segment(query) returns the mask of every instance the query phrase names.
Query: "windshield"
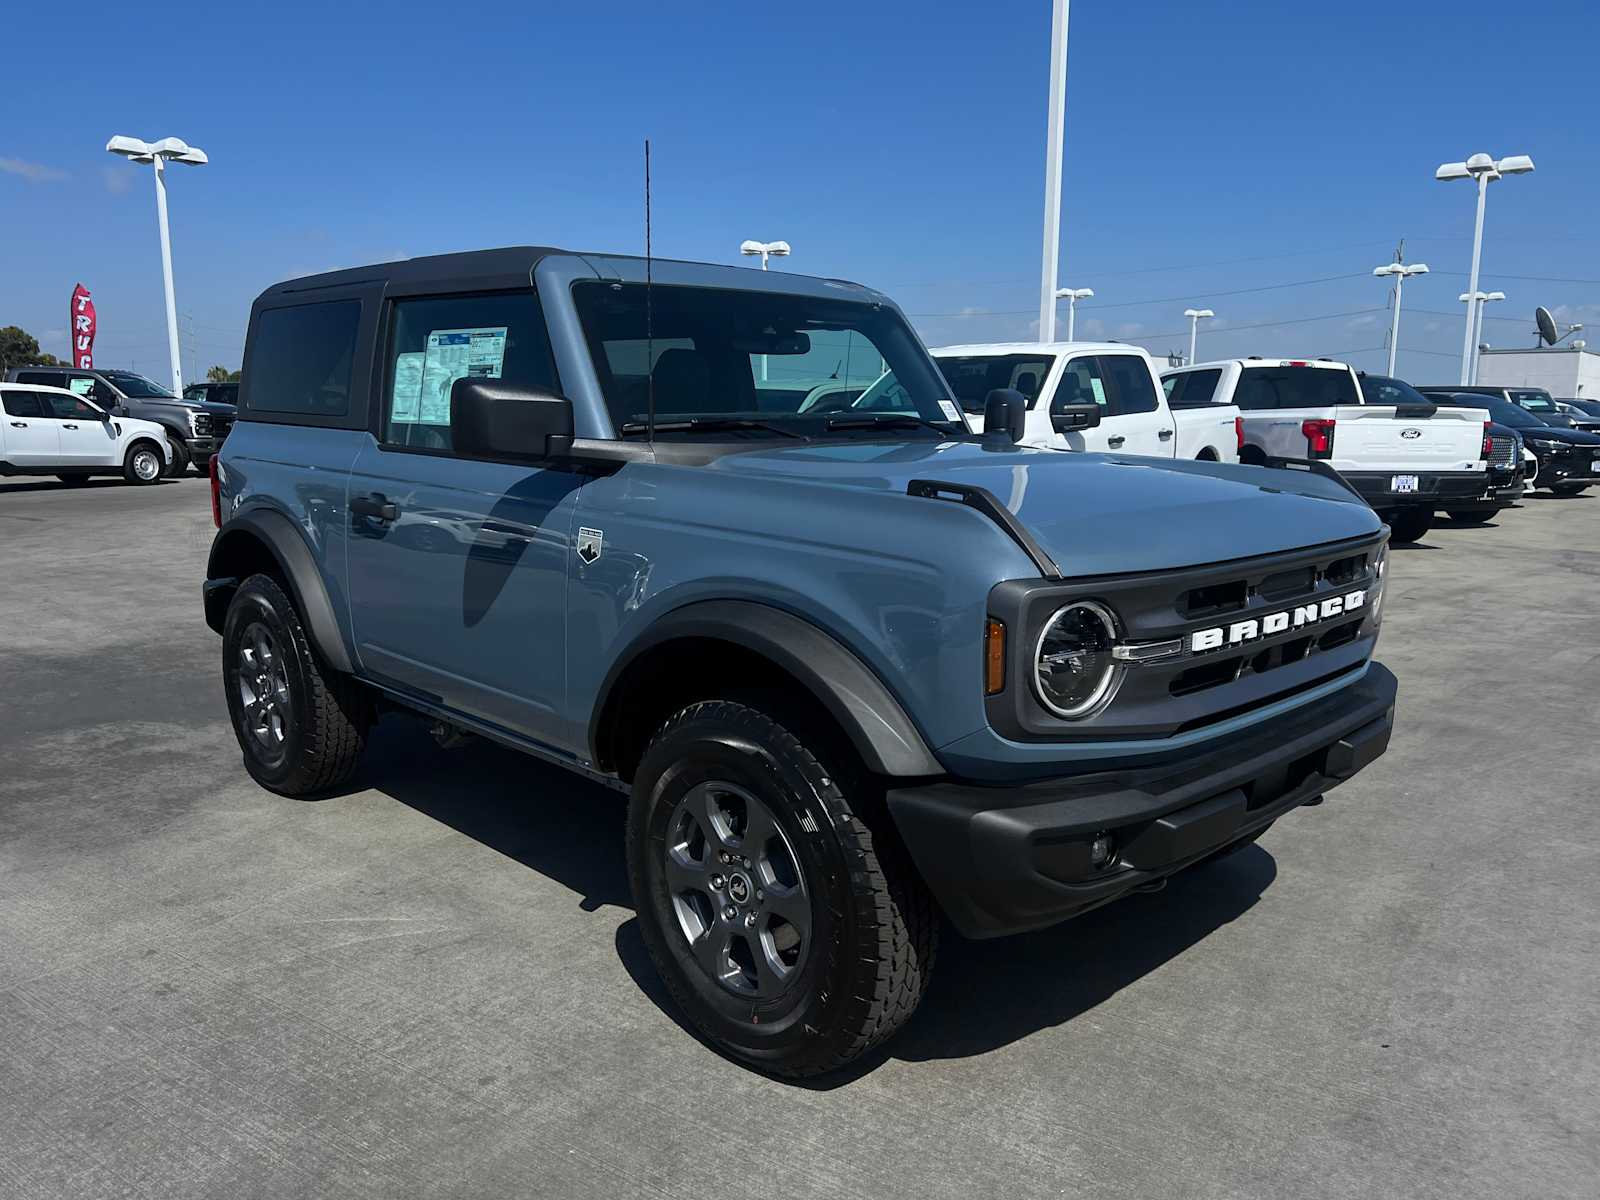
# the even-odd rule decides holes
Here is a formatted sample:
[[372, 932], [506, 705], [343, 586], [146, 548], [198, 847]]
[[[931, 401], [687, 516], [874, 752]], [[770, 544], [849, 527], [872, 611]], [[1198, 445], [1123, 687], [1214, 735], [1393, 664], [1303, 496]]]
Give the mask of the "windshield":
[[1559, 411], [1549, 393], [1542, 390], [1524, 389], [1512, 389], [1507, 392], [1511, 399], [1530, 412], [1555, 414]]
[[968, 413], [983, 414], [986, 395], [994, 389], [1014, 389], [1024, 396], [1031, 410], [1054, 362], [1054, 355], [1035, 353], [959, 355], [938, 355], [935, 360], [959, 405]]
[[1474, 393], [1434, 393], [1429, 397], [1434, 403], [1449, 407], [1471, 407], [1486, 411], [1494, 422], [1516, 429], [1547, 428], [1545, 422], [1514, 404], [1498, 397]]
[[643, 436], [652, 394], [658, 435], [682, 435], [703, 428], [737, 426], [752, 433], [857, 436], [885, 422], [915, 430], [924, 421], [934, 436], [968, 432], [942, 380], [919, 341], [895, 310], [876, 304], [755, 291], [660, 285], [652, 287], [647, 315], [645, 285], [584, 282], [573, 286], [574, 299], [614, 427], [624, 436]]
[[140, 375], [123, 371], [102, 371], [101, 374], [112, 383], [126, 396], [136, 398], [175, 398], [169, 390]]

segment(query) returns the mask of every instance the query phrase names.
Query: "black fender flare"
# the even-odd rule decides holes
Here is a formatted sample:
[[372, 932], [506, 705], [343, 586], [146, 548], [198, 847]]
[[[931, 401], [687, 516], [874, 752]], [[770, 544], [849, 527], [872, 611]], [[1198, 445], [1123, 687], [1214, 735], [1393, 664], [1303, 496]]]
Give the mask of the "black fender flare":
[[628, 645], [612, 664], [601, 685], [587, 732], [594, 761], [600, 761], [602, 725], [614, 688], [632, 663], [658, 645], [685, 638], [706, 638], [727, 642], [758, 653], [799, 681], [830, 714], [857, 750], [866, 766], [876, 774], [899, 777], [925, 777], [946, 773], [897, 699], [864, 661], [821, 628], [784, 610], [755, 601], [711, 600], [694, 602], [664, 614]]
[[259, 508], [245, 511], [227, 521], [215, 536], [208, 560], [205, 600], [207, 624], [220, 634], [228, 605], [241, 580], [230, 564], [230, 550], [240, 536], [248, 536], [264, 545], [274, 558], [314, 646], [330, 666], [343, 673], [353, 672], [352, 658], [314, 556], [300, 527], [289, 517], [275, 509]]

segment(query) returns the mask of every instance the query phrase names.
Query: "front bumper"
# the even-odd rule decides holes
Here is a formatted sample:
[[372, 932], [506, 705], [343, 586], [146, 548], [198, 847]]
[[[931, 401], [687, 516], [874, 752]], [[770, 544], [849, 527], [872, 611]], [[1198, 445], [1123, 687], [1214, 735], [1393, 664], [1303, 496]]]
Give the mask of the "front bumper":
[[[1047, 926], [1149, 885], [1262, 828], [1293, 808], [1314, 801], [1382, 755], [1389, 743], [1397, 685], [1393, 674], [1374, 662], [1361, 680], [1325, 700], [1215, 750], [1154, 766], [1085, 774], [1008, 787], [992, 787], [948, 781], [888, 791], [888, 808], [923, 877], [956, 927], [968, 937], [993, 937]], [[1102, 833], [1114, 838], [1113, 858], [1100, 869], [1090, 865], [1090, 845]]]
[[[1430, 509], [1456, 507], [1456, 501], [1472, 501], [1482, 496], [1488, 486], [1487, 474], [1482, 471], [1448, 472], [1397, 472], [1342, 472], [1344, 478], [1374, 510], [1382, 512], [1405, 508], [1421, 507]], [[1392, 489], [1395, 478], [1404, 475], [1416, 476], [1417, 488], [1411, 492], [1397, 492]]]
[[191, 459], [195, 461], [209, 460], [221, 447], [223, 439], [209, 436], [191, 436], [184, 440]]
[[1600, 447], [1573, 447], [1551, 451], [1534, 450], [1539, 462], [1539, 472], [1536, 486], [1546, 487], [1560, 483], [1600, 483], [1600, 471], [1595, 465], [1600, 459]]

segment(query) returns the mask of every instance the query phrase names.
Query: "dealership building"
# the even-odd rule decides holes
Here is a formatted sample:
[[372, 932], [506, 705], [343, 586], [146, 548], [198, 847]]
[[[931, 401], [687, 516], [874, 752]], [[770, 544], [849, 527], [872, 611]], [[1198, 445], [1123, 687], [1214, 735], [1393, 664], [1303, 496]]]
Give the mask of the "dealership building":
[[1554, 398], [1600, 399], [1600, 353], [1588, 351], [1582, 342], [1566, 345], [1519, 349], [1485, 349], [1480, 352], [1477, 381], [1481, 385], [1543, 388]]

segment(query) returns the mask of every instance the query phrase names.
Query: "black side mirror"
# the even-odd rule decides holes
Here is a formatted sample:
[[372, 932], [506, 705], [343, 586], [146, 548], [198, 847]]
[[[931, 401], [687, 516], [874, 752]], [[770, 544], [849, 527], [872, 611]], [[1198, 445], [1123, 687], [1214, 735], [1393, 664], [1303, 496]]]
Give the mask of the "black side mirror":
[[1051, 414], [1052, 427], [1058, 434], [1084, 430], [1098, 426], [1101, 420], [1100, 405], [1093, 403], [1082, 404], [1065, 404], [1052, 407]]
[[454, 381], [451, 391], [451, 432], [453, 449], [459, 454], [479, 458], [531, 461], [565, 457], [571, 451], [574, 433], [574, 414], [570, 400], [538, 388], [509, 385], [496, 379], [462, 378]]
[[1020, 441], [1024, 435], [1027, 409], [1026, 397], [1016, 389], [1005, 388], [990, 390], [985, 397], [984, 412], [984, 433], [1001, 432], [1006, 434], [1013, 443]]
[[99, 420], [103, 423], [109, 423], [115, 414], [113, 412], [103, 408], [96, 409], [99, 416]]

